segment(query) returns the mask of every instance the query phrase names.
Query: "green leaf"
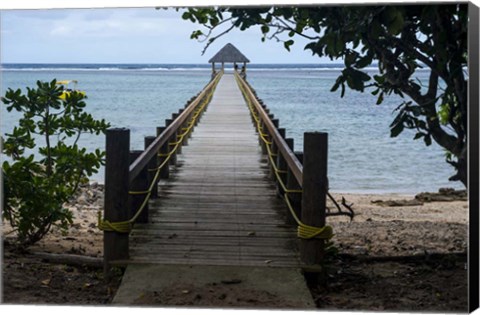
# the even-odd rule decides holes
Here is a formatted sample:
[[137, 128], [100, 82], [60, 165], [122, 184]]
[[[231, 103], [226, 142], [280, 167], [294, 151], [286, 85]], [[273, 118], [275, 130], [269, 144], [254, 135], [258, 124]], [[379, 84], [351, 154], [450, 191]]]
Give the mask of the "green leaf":
[[288, 40], [284, 42], [284, 46], [286, 50], [287, 49], [289, 52], [290, 50], [290, 46], [294, 44], [294, 41], [292, 40]]
[[430, 146], [432, 144], [432, 140], [430, 135], [425, 134], [424, 139], [426, 146]]
[[363, 92], [365, 84], [365, 82], [369, 81], [371, 79], [369, 75], [361, 71], [357, 70], [353, 68], [347, 68], [342, 71], [343, 75], [346, 79], [348, 86], [352, 89]]
[[384, 98], [384, 92], [381, 92], [378, 97], [377, 100], [376, 105], [379, 105], [383, 102]]
[[363, 68], [368, 66], [372, 63], [373, 59], [371, 55], [367, 55], [359, 58], [358, 59], [355, 64], [357, 68]]
[[358, 55], [358, 53], [354, 51], [349, 51], [351, 52], [348, 52], [345, 58], [345, 64], [347, 67], [351, 67], [356, 60]]
[[381, 85], [382, 84], [385, 82], [385, 76], [381, 75], [374, 75], [374, 79], [377, 83]]
[[182, 14], [182, 19], [187, 20], [191, 18], [191, 13], [187, 11]]
[[425, 134], [420, 132], [416, 133], [416, 134], [413, 139], [416, 140], [425, 136]]
[[397, 137], [404, 129], [404, 127], [403, 122], [401, 122], [397, 124], [392, 128], [391, 127], [391, 132], [390, 137]]
[[335, 83], [330, 90], [332, 92], [336, 91], [345, 80], [343, 76], [339, 76], [336, 81]]
[[390, 34], [394, 35], [398, 35], [402, 30], [404, 25], [404, 19], [402, 14], [400, 13], [402, 12], [397, 11], [397, 14], [396, 14], [394, 19], [388, 24], [387, 28]]

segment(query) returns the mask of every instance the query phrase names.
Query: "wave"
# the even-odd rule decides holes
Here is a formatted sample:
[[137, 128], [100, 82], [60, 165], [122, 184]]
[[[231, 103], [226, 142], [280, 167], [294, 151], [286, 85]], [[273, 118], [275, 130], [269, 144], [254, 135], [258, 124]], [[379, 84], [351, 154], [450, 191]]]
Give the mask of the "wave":
[[7, 68], [3, 67], [2, 66], [1, 71], [10, 71], [14, 72], [21, 71], [35, 71], [39, 72], [46, 71], [90, 71], [95, 69], [81, 68]]
[[[131, 72], [138, 71], [161, 72], [177, 71], [181, 72], [196, 71], [210, 71], [211, 67], [209, 66], [185, 67], [170, 67], [166, 66], [152, 67], [130, 66], [114, 66], [110, 67], [102, 66], [94, 67], [96, 66], [74, 67], [76, 66], [68, 67], [28, 67], [2, 66], [0, 71], [22, 72], [48, 72], [87, 71], [102, 71], [107, 72], [120, 71]], [[301, 66], [300, 67], [280, 65], [276, 66], [251, 65], [247, 67], [247, 72], [250, 71], [254, 72], [259, 71], [269, 71], [273, 72], [277, 71], [286, 72], [292, 72], [297, 71], [306, 72], [322, 71], [326, 72], [331, 71], [342, 71], [344, 68], [340, 66], [313, 66], [309, 67]], [[378, 67], [369, 67], [362, 69], [365, 71], [378, 71]], [[430, 71], [430, 69], [426, 68], [424, 69], [417, 69], [417, 71]], [[226, 67], [227, 70], [231, 70], [234, 67]]]
[[[291, 67], [285, 68], [257, 68], [251, 67], [246, 69], [248, 70], [246, 71], [340, 71], [344, 69], [343, 67], [313, 67], [289, 68]], [[377, 70], [377, 68], [366, 68], [363, 70]]]
[[[14, 72], [21, 71], [36, 72], [65, 71], [209, 71], [212, 69], [210, 67], [206, 68], [165, 68], [161, 67], [157, 68], [132, 68], [110, 67], [101, 67], [99, 68], [1, 68], [2, 71], [10, 71]], [[251, 67], [246, 70], [249, 71], [340, 71], [344, 68], [278, 68], [257, 68]], [[364, 70], [376, 70], [376, 68], [368, 68]], [[230, 68], [226, 68], [227, 70], [231, 70]]]
[[65, 71], [206, 71], [211, 69], [209, 68], [165, 68], [161, 67], [157, 68], [133, 68], [111, 67], [87, 68], [59, 68], [55, 67], [49, 68], [9, 68], [3, 67], [5, 68], [1, 68], [1, 71], [21, 72], [21, 71], [26, 72], [43, 72], [60, 71], [64, 72]]

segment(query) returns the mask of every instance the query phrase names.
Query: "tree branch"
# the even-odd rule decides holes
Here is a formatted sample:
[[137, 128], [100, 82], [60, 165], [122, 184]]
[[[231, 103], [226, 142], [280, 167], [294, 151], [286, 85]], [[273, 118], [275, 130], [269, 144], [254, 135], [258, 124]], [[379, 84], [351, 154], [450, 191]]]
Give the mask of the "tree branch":
[[276, 20], [283, 24], [286, 30], [292, 31], [296, 34], [307, 39], [312, 40], [318, 40], [321, 38], [318, 36], [312, 37], [296, 31], [296, 29], [295, 29], [290, 26], [283, 20], [278, 17], [275, 17]]
[[218, 35], [213, 37], [209, 39], [206, 45], [202, 51], [202, 57], [206, 51], [211, 44], [217, 39], [222, 36], [228, 33], [234, 28], [235, 28], [235, 24], [231, 23], [233, 24], [226, 30]]

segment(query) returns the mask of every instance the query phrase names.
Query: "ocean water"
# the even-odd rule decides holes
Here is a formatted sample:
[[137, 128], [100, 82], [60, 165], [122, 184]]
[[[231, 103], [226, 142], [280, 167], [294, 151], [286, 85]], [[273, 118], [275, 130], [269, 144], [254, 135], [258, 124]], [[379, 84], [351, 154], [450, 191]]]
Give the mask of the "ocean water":
[[[381, 106], [375, 105], [376, 98], [370, 94], [347, 90], [344, 98], [340, 98], [340, 92], [329, 92], [339, 73], [341, 65], [328, 64], [300, 65], [247, 65], [247, 79], [287, 131], [287, 136], [295, 139], [295, 150], [303, 151], [303, 132], [308, 131], [329, 132], [329, 177], [331, 190], [340, 192], [387, 193], [414, 193], [437, 190], [441, 187], [463, 188], [461, 184], [449, 182], [448, 178], [454, 170], [446, 163], [443, 150], [436, 144], [426, 147], [422, 140], [412, 141], [414, 133], [406, 130], [399, 137], [390, 138], [389, 125], [395, 116], [394, 110], [402, 101], [397, 97], [388, 97]], [[22, 88], [35, 86], [37, 80], [49, 81], [55, 78], [62, 80], [74, 79], [79, 81], [78, 88], [87, 92], [87, 110], [97, 119], [106, 119], [114, 127], [125, 127], [131, 129], [131, 149], [143, 149], [143, 137], [155, 134], [155, 126], [163, 126], [165, 120], [180, 108], [210, 80], [210, 65], [180, 65], [165, 64], [149, 65], [124, 64], [2, 64], [1, 79], [1, 92], [3, 96], [7, 88]], [[2, 104], [0, 126], [2, 135], [11, 131], [19, 115], [13, 112], [8, 113]], [[79, 144], [90, 149], [105, 148], [105, 136], [83, 135]], [[103, 181], [103, 169], [91, 179]], [[428, 73], [419, 72], [419, 79], [426, 78]]]

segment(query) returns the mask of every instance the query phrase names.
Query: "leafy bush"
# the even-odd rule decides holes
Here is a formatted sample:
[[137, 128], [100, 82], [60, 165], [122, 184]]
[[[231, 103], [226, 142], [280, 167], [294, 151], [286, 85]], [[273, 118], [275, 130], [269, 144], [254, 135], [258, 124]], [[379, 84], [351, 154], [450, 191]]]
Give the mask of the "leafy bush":
[[64, 88], [54, 81], [48, 82], [37, 81], [37, 88], [27, 88], [27, 93], [23, 95], [21, 90], [8, 89], [2, 101], [7, 107], [8, 112], [14, 110], [23, 114], [11, 133], [4, 136], [2, 152], [10, 159], [2, 164], [4, 183], [4, 209], [2, 218], [7, 219], [16, 232], [19, 246], [24, 247], [39, 241], [54, 225], [66, 230], [72, 222], [72, 213], [63, 206], [74, 194], [81, 183], [87, 182], [89, 176], [95, 173], [104, 162], [105, 153], [97, 149], [95, 152], [87, 152], [86, 148], [81, 148], [76, 144], [83, 133], [101, 134], [110, 126], [103, 120], [96, 120], [89, 114], [84, 112], [86, 95], [75, 91], [69, 93], [62, 99]]

